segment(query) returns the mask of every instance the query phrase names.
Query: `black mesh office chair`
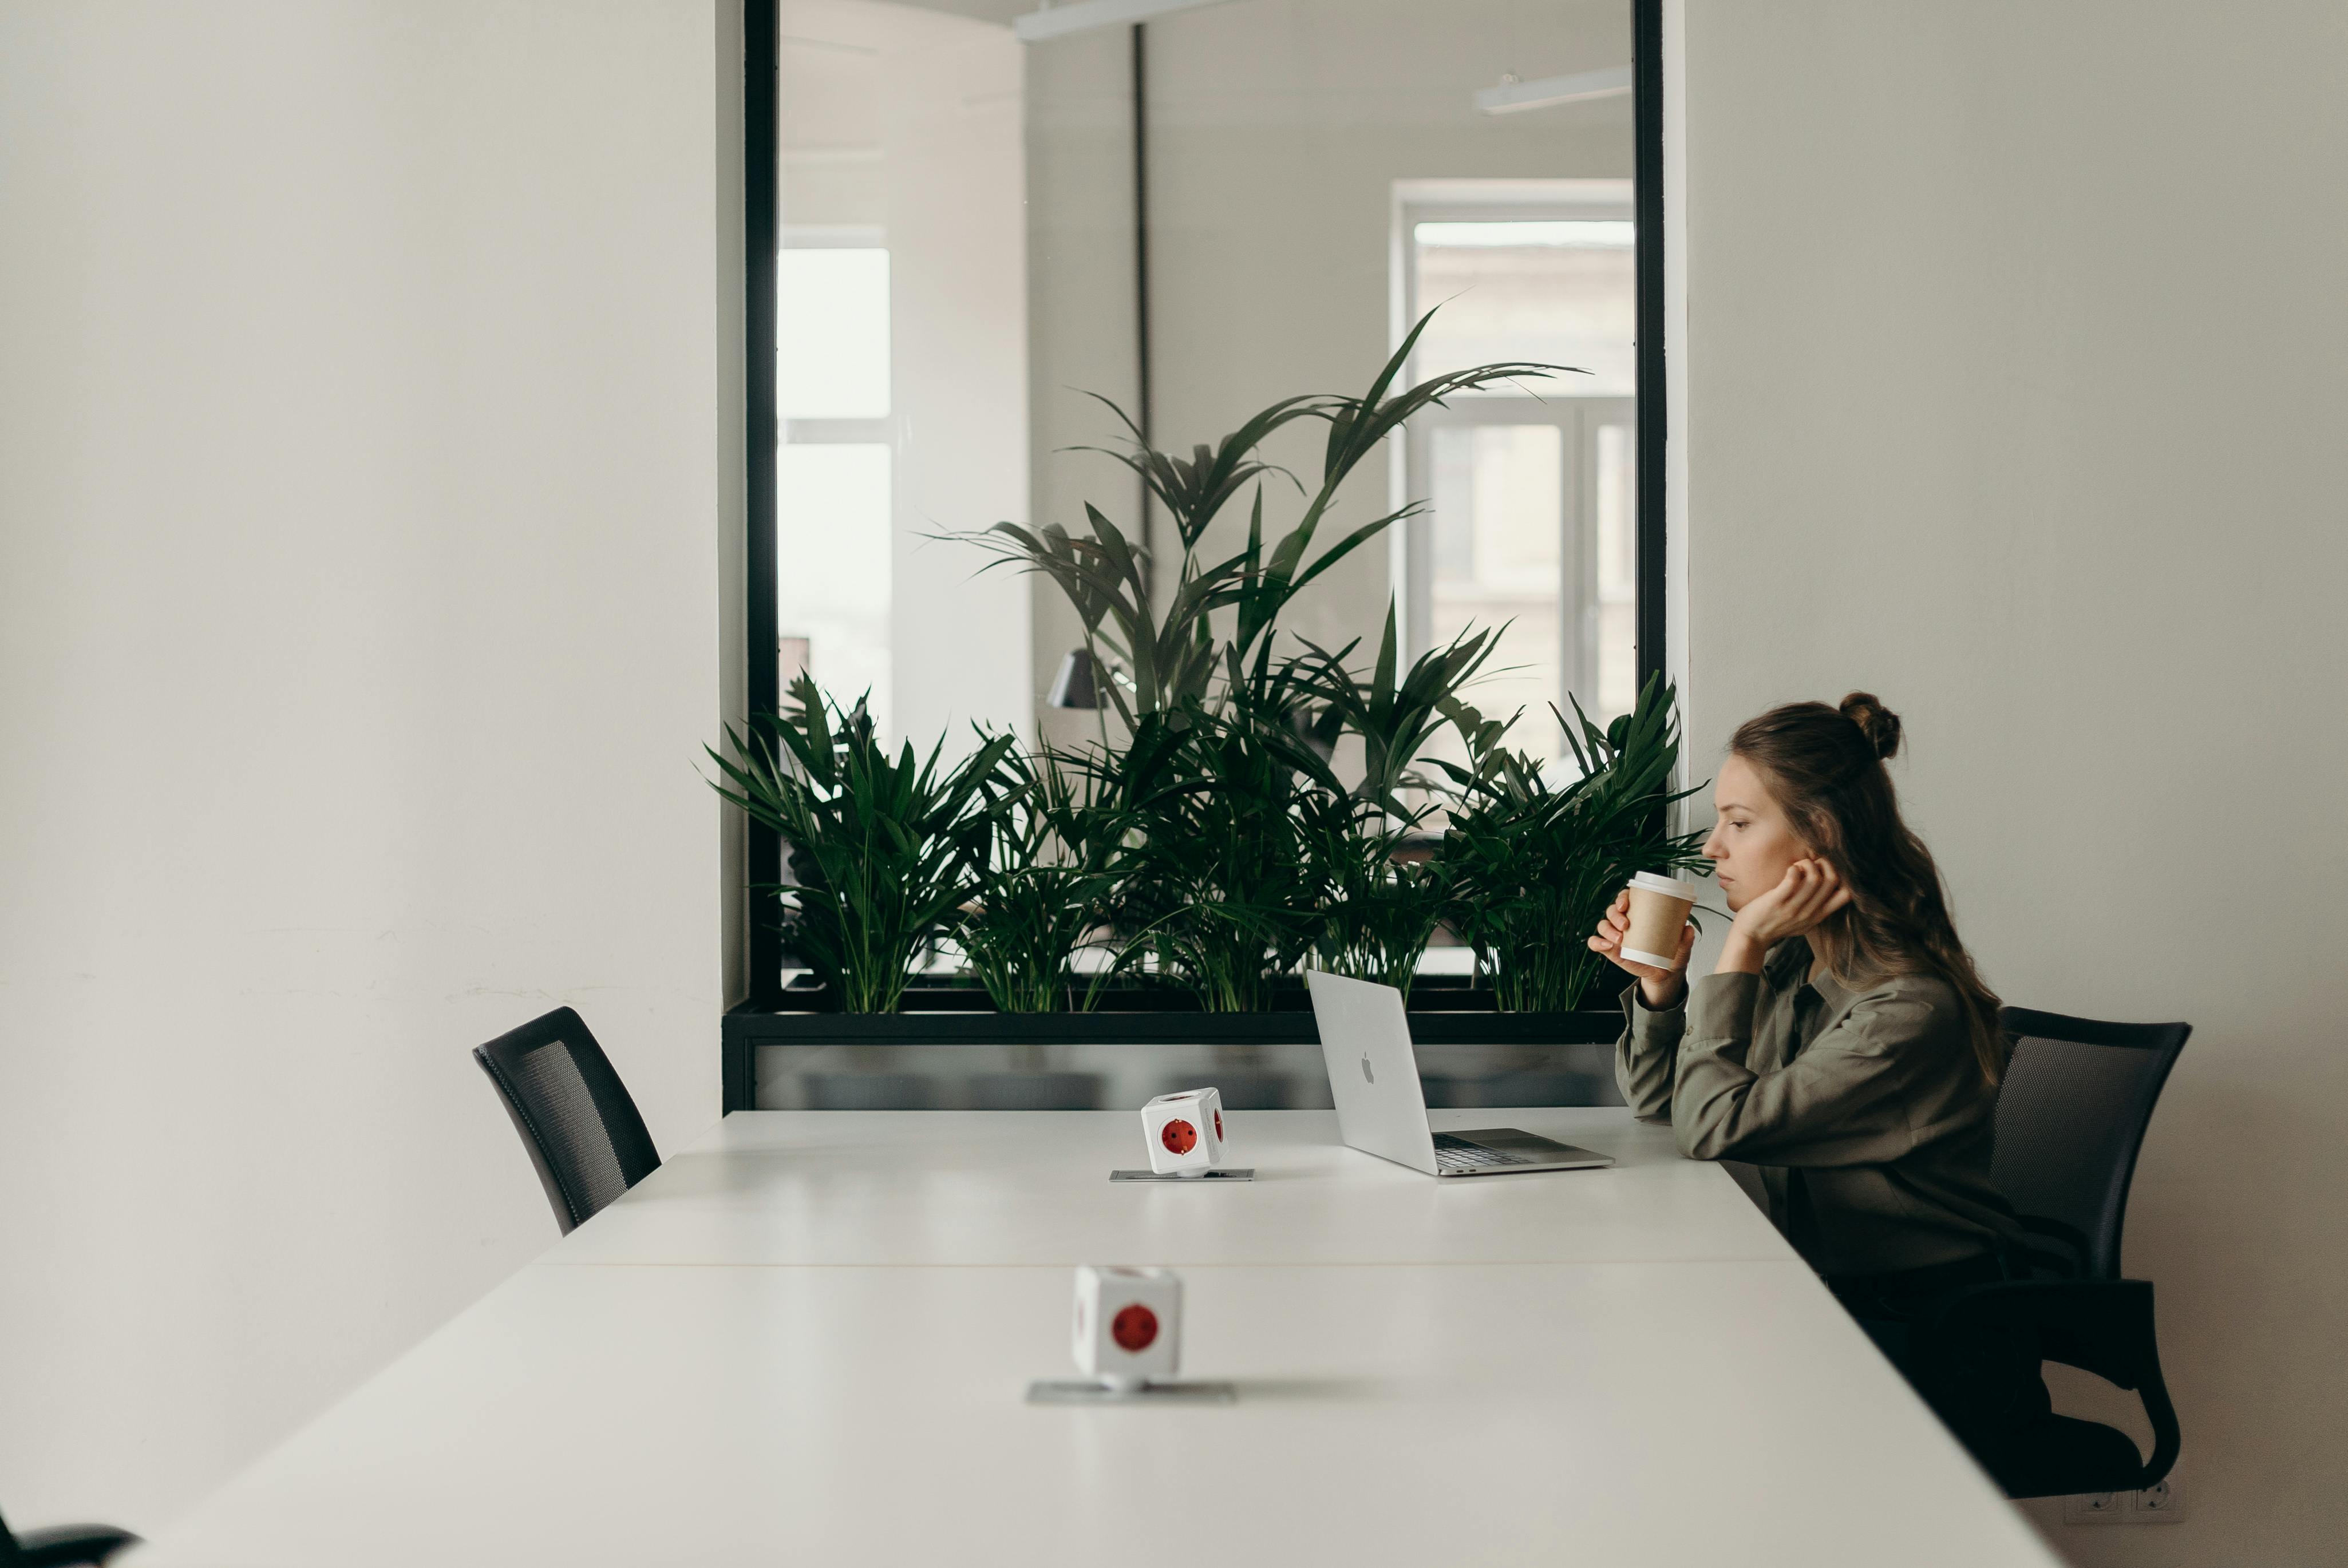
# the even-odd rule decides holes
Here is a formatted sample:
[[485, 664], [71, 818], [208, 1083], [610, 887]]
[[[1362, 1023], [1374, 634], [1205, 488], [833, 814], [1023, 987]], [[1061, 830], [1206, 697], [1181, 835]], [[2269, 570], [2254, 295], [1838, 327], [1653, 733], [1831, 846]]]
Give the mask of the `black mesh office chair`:
[[660, 1166], [660, 1159], [634, 1103], [601, 1048], [576, 1012], [566, 1006], [475, 1049], [473, 1055], [494, 1084], [530, 1154], [562, 1232], [566, 1235]]
[[140, 1540], [135, 1535], [109, 1525], [85, 1524], [53, 1527], [12, 1535], [4, 1519], [0, 1521], [0, 1568], [67, 1568], [102, 1563], [110, 1556]]
[[2031, 1277], [1974, 1287], [1954, 1295], [1926, 1332], [1961, 1338], [1969, 1328], [2010, 1329], [2035, 1336], [2044, 1359], [2078, 1367], [2138, 1395], [2154, 1432], [2154, 1452], [2143, 1459], [2127, 1435], [2099, 1423], [2047, 1414], [2027, 1432], [1977, 1456], [2013, 1498], [2139, 1490], [2165, 1478], [2175, 1462], [2181, 1437], [2157, 1356], [2151, 1284], [2120, 1277], [2121, 1235], [2130, 1183], [2153, 1107], [2191, 1031], [2188, 1024], [2116, 1024], [2007, 1008], [2003, 1021], [2015, 1045], [1995, 1112], [1993, 1179], [2031, 1233]]

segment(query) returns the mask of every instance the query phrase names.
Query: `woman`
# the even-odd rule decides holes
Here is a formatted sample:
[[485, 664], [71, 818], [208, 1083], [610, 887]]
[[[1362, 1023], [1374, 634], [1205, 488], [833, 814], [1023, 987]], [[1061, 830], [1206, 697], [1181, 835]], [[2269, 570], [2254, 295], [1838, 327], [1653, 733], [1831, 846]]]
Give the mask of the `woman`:
[[1694, 931], [1684, 933], [1674, 966], [1665, 970], [1622, 959], [1627, 894], [1607, 913], [1589, 945], [1637, 979], [1623, 995], [1629, 1025], [1617, 1048], [1617, 1081], [1635, 1115], [1670, 1120], [1684, 1156], [1747, 1161], [1759, 1167], [1772, 1220], [1962, 1439], [1994, 1441], [2003, 1429], [2046, 1410], [2033, 1346], [1973, 1337], [1952, 1367], [1947, 1345], [1910, 1345], [1909, 1328], [1955, 1290], [2017, 1274], [2019, 1230], [1990, 1181], [1991, 1124], [2007, 1051], [1997, 1006], [1953, 928], [1932, 856], [1901, 819], [1885, 761], [1898, 751], [1901, 723], [1872, 694], [1853, 692], [1837, 708], [1811, 702], [1773, 709], [1736, 731], [1715, 786], [1717, 823], [1704, 846], [1734, 919], [1713, 974], [1687, 984]]

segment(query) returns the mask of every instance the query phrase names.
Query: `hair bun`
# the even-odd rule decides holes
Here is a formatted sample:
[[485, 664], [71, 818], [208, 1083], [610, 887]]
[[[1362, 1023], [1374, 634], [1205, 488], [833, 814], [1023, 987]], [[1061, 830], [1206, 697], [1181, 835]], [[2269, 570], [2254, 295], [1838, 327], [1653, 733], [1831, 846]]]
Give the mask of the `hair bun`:
[[1879, 759], [1888, 760], [1896, 754], [1900, 745], [1902, 731], [1901, 722], [1897, 714], [1883, 706], [1873, 693], [1854, 691], [1838, 704], [1838, 711], [1862, 732]]

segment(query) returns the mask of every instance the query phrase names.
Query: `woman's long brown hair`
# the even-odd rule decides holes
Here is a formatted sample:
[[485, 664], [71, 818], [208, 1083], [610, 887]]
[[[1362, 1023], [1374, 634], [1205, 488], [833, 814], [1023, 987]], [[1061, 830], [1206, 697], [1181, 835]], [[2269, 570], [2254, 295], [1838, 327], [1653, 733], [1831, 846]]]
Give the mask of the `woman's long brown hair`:
[[1921, 840], [1903, 823], [1885, 762], [1899, 750], [1901, 722], [1869, 692], [1852, 692], [1837, 708], [1815, 702], [1781, 706], [1746, 723], [1733, 736], [1729, 751], [1756, 768], [1798, 837], [1812, 852], [1832, 865], [1852, 894], [1849, 904], [1817, 927], [1820, 956], [1838, 978], [1863, 979], [1921, 971], [1938, 975], [1955, 990], [1966, 1012], [1974, 1052], [1984, 1077], [1993, 1084], [2003, 1077], [2008, 1049], [1999, 1020], [1999, 999], [1986, 987], [1954, 928], [1935, 861]]

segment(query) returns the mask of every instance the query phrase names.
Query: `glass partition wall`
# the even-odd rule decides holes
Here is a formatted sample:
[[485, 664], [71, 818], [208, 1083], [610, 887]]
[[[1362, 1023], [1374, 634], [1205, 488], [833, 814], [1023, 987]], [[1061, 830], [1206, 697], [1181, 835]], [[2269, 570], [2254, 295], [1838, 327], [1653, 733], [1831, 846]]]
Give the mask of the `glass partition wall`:
[[[1171, 521], [1124, 466], [1080, 447], [1117, 445], [1128, 435], [1099, 395], [1143, 423], [1160, 449], [1185, 454], [1284, 395], [1360, 391], [1429, 308], [1409, 378], [1497, 361], [1553, 361], [1588, 373], [1496, 384], [1421, 411], [1340, 497], [1322, 528], [1334, 538], [1410, 501], [1425, 509], [1324, 575], [1282, 612], [1282, 635], [1371, 657], [1392, 605], [1404, 661], [1474, 627], [1509, 628], [1470, 699], [1488, 712], [1525, 712], [1516, 741], [1545, 766], [1570, 765], [1548, 707], [1577, 702], [1600, 724], [1629, 710], [1643, 675], [1661, 667], [1660, 463], [1641, 448], [1660, 429], [1659, 351], [1660, 260], [1642, 241], [1660, 156], [1660, 109], [1626, 90], [1635, 36], [1660, 25], [1644, 0], [1225, 0], [1134, 24], [1088, 26], [1082, 0], [1037, 27], [1034, 0], [782, 0], [748, 8], [752, 277], [771, 279], [769, 341], [754, 302], [752, 351], [771, 367], [772, 436], [759, 436], [760, 375], [753, 369], [753, 451], [770, 440], [773, 468], [753, 480], [752, 706], [771, 709], [801, 672], [847, 707], [861, 701], [882, 739], [968, 752], [977, 725], [1045, 744], [1097, 742], [1111, 724], [1100, 710], [1050, 701], [1086, 629], [1061, 593], [954, 537], [1005, 521], [1084, 529], [1089, 506], [1154, 552], [1161, 609], [1179, 549]], [[1327, 429], [1302, 422], [1274, 435], [1261, 456], [1313, 485]], [[754, 1003], [772, 1006], [789, 956], [762, 922], [753, 948]], [[1244, 541], [1246, 501], [1220, 516], [1198, 548], [1214, 557]], [[752, 885], [778, 879], [777, 837], [754, 834]], [[770, 1102], [818, 1102], [803, 1077]]]
[[847, 703], [863, 702], [883, 736], [963, 747], [973, 724], [1030, 725], [1029, 584], [1010, 572], [973, 578], [968, 550], [933, 544], [931, 535], [1028, 515], [1024, 52], [1007, 28], [923, 7], [860, 0], [778, 0], [777, 59], [775, 575], [778, 679], [783, 688], [802, 671]]

